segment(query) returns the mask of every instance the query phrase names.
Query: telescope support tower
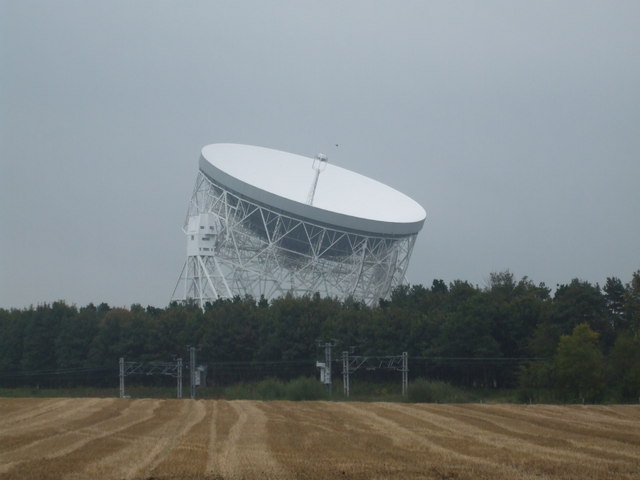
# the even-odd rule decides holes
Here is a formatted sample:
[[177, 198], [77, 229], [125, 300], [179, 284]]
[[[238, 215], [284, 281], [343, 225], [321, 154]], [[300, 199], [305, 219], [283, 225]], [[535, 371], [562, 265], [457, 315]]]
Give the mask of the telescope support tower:
[[193, 298], [201, 308], [219, 298], [250, 295], [270, 299], [290, 294], [297, 296], [316, 293], [326, 296], [344, 299], [351, 297], [371, 305], [388, 296], [391, 289], [405, 281], [405, 274], [417, 234], [403, 235], [370, 234], [322, 224], [306, 218], [299, 218], [240, 195], [199, 171], [183, 229], [187, 238], [187, 259], [173, 294], [172, 300], [185, 301]]

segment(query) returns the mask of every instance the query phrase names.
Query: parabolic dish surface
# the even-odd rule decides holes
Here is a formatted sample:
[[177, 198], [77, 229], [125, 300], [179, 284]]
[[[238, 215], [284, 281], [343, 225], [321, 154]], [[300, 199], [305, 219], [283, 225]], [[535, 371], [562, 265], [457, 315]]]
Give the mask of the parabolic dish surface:
[[420, 232], [427, 213], [418, 203], [402, 193], [386, 185], [362, 175], [329, 163], [320, 174], [312, 206], [306, 203], [314, 179], [313, 158], [262, 147], [236, 144], [212, 144], [203, 147], [200, 162], [200, 170], [210, 178], [242, 196], [268, 206], [322, 223], [360, 231], [388, 235], [405, 235]]

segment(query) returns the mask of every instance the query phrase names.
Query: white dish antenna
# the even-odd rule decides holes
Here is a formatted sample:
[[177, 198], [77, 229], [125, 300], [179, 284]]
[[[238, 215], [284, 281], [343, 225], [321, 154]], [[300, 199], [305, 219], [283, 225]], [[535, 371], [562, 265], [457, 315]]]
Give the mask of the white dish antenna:
[[[196, 182], [183, 229], [187, 237], [187, 259], [173, 296], [174, 300], [196, 299], [201, 307], [220, 298], [249, 295], [271, 299], [288, 294], [311, 295], [317, 292], [322, 295], [344, 299], [350, 297], [373, 304], [388, 296], [391, 289], [405, 281], [405, 274], [414, 244], [426, 218], [425, 210], [412, 199], [388, 186], [364, 176], [329, 163], [324, 153], [311, 158], [261, 147], [231, 144], [214, 144], [203, 147]], [[309, 167], [315, 172], [309, 189]]]

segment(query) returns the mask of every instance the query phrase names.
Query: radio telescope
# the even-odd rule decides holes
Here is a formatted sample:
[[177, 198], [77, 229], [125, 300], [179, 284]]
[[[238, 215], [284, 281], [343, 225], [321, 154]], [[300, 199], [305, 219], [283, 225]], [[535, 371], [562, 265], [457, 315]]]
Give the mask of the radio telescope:
[[179, 302], [194, 298], [200, 307], [219, 298], [249, 295], [271, 299], [290, 293], [297, 296], [316, 293], [341, 299], [351, 297], [371, 305], [388, 296], [392, 288], [403, 283], [413, 247], [426, 217], [424, 209], [409, 197], [379, 182], [332, 164], [321, 153], [312, 158], [261, 147], [235, 144], [210, 144], [202, 149], [197, 177], [183, 229], [187, 237], [187, 258], [172, 297]]

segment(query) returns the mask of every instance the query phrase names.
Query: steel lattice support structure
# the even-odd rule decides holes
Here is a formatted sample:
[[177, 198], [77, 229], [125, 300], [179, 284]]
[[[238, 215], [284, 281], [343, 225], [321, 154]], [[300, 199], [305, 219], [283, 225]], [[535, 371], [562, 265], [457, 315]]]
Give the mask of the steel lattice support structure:
[[182, 398], [182, 389], [183, 369], [182, 358], [177, 358], [175, 363], [171, 362], [148, 362], [126, 361], [123, 357], [119, 357], [119, 398], [128, 398], [125, 394], [125, 377], [132, 375], [165, 375], [177, 378], [177, 398]]
[[319, 293], [323, 296], [345, 299], [351, 297], [371, 305], [388, 296], [392, 288], [403, 283], [417, 234], [387, 235], [338, 228], [284, 212], [245, 197], [225, 187], [199, 171], [183, 229], [187, 237], [187, 259], [173, 294], [173, 300], [195, 299], [201, 307], [220, 298], [248, 295], [270, 299], [289, 294], [298, 296]]
[[408, 388], [408, 352], [403, 352], [402, 355], [394, 356], [356, 356], [350, 355], [348, 351], [342, 351], [343, 392], [345, 396], [349, 398], [350, 392], [350, 375], [363, 368], [370, 370], [384, 369], [400, 371], [402, 374], [402, 395], [406, 397]]

